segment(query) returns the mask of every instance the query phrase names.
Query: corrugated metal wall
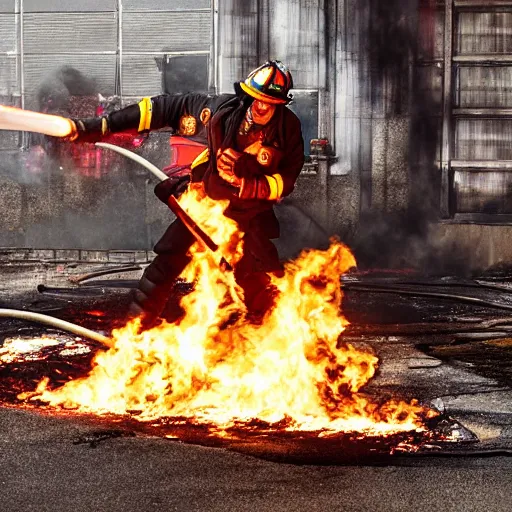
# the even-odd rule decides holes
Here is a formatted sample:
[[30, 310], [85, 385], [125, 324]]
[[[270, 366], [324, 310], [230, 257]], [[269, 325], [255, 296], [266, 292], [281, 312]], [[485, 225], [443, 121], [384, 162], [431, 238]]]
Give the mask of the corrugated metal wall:
[[[212, 9], [210, 0], [167, 1], [159, 0], [138, 1], [128, 0], [90, 0], [80, 3], [80, 10], [74, 0], [51, 1], [18, 0], [0, 2], [0, 96], [3, 104], [22, 104], [25, 108], [38, 109], [36, 94], [42, 83], [62, 66], [71, 66], [96, 82], [98, 91], [106, 96], [118, 94], [128, 102], [145, 95], [162, 93], [162, 79], [157, 60], [163, 56], [184, 55], [205, 55], [209, 63], [213, 62], [212, 45]], [[4, 134], [0, 135], [0, 147], [15, 149], [19, 143], [18, 134]]]
[[[0, 1], [0, 100], [1, 104], [21, 106], [20, 93], [19, 62], [19, 17], [15, 12], [15, 1]], [[19, 143], [19, 133], [8, 133], [0, 134], [0, 149], [17, 147]]]

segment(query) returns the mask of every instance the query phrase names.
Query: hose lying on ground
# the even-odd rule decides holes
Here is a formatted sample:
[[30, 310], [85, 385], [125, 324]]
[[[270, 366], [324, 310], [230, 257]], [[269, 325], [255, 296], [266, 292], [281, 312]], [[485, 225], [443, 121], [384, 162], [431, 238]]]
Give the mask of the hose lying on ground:
[[76, 276], [72, 276], [68, 277], [68, 280], [73, 283], [77, 284], [90, 279], [97, 277], [113, 274], [126, 272], [131, 271], [141, 270], [141, 266], [137, 265], [131, 265], [129, 266], [115, 267], [96, 271]]
[[57, 318], [42, 314], [28, 311], [8, 309], [0, 309], [0, 317], [15, 318], [40, 323], [52, 326], [74, 334], [88, 338], [98, 342], [109, 348], [113, 346], [112, 340], [104, 335], [80, 326]]
[[402, 295], [407, 295], [421, 297], [426, 297], [439, 298], [461, 302], [471, 303], [479, 306], [499, 309], [512, 311], [512, 305], [502, 304], [492, 302], [474, 297], [432, 292], [419, 291], [391, 286], [381, 285], [365, 285], [361, 283], [345, 283], [342, 284], [342, 289], [350, 291], [376, 293], [386, 293]]

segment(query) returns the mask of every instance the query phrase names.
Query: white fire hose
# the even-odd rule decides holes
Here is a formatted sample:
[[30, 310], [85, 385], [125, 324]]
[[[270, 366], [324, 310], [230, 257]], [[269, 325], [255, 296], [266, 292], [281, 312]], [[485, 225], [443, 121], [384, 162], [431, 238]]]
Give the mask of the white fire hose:
[[57, 318], [42, 314], [28, 311], [9, 309], [0, 309], [0, 317], [15, 318], [44, 324], [81, 336], [91, 339], [100, 343], [109, 348], [113, 347], [113, 343], [111, 339], [99, 333], [69, 322]]

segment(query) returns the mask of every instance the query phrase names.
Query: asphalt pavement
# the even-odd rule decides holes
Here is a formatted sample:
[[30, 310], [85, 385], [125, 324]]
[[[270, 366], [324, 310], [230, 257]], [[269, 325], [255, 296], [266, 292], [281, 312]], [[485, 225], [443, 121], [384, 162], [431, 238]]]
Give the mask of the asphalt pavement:
[[512, 491], [512, 458], [498, 456], [397, 459], [396, 463], [382, 467], [362, 466], [316, 466], [275, 463], [221, 449], [201, 447], [164, 439], [141, 436], [112, 438], [95, 444], [79, 442], [95, 431], [95, 426], [71, 419], [42, 416], [34, 412], [0, 409], [0, 509], [4, 512], [56, 512], [235, 511], [365, 511], [509, 511]]
[[[281, 453], [278, 463], [261, 452], [206, 447], [151, 435], [147, 433], [105, 429], [105, 424], [99, 419], [49, 414], [42, 411], [0, 407], [0, 512], [37, 512], [254, 511], [462, 511], [508, 511], [512, 509], [512, 424], [511, 349], [506, 337], [510, 335], [506, 321], [498, 332], [488, 332], [497, 315], [509, 315], [493, 309], [437, 300], [354, 292], [347, 294], [343, 307], [354, 327], [346, 332], [347, 341], [371, 347], [382, 359], [378, 374], [368, 387], [368, 393], [384, 393], [434, 402], [450, 417], [474, 433], [478, 440], [456, 454], [430, 452], [420, 455], [399, 456], [371, 465], [367, 462], [333, 464], [329, 457], [324, 464], [314, 463], [288, 463], [298, 458]], [[7, 292], [0, 295], [2, 305], [44, 311], [69, 320], [79, 317], [87, 327], [101, 330], [108, 327], [102, 317], [84, 315], [94, 306], [112, 308], [108, 290], [100, 296], [37, 295], [32, 286], [30, 294], [14, 296]], [[29, 335], [37, 331], [18, 322], [4, 322], [0, 328], [1, 337], [17, 333]], [[510, 306], [510, 295], [478, 290], [481, 297]], [[4, 289], [12, 289], [12, 277], [7, 277]], [[459, 287], [450, 291], [462, 294], [471, 292]], [[121, 304], [125, 299], [123, 294], [114, 297]], [[34, 284], [40, 274], [34, 273]]]

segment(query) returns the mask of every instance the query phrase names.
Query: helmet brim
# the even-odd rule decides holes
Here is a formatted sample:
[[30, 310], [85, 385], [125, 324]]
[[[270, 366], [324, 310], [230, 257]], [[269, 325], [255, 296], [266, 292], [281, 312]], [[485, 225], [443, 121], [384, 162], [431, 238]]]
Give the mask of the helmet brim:
[[250, 96], [256, 99], [266, 103], [275, 104], [287, 104], [289, 100], [282, 99], [273, 97], [262, 93], [254, 89], [249, 86], [244, 82], [239, 82], [239, 85], [244, 92]]

